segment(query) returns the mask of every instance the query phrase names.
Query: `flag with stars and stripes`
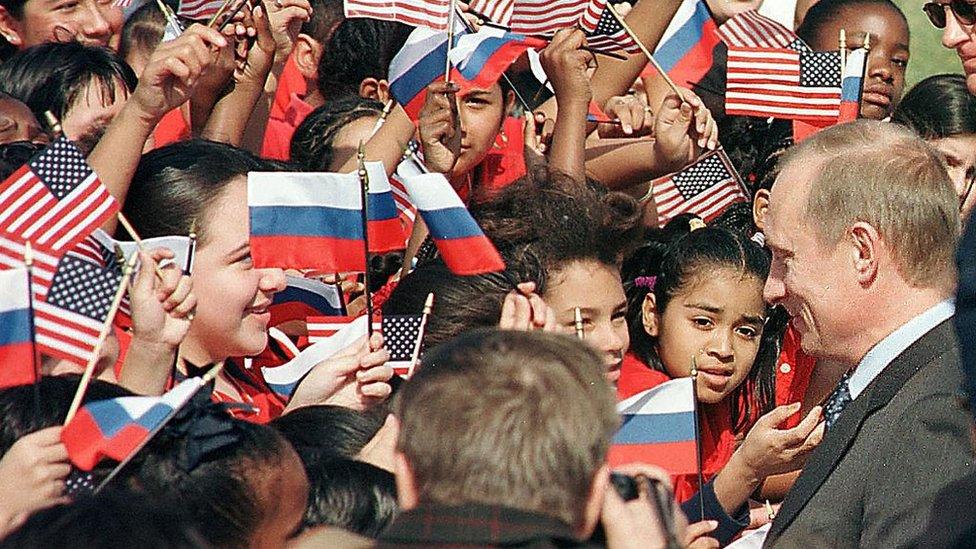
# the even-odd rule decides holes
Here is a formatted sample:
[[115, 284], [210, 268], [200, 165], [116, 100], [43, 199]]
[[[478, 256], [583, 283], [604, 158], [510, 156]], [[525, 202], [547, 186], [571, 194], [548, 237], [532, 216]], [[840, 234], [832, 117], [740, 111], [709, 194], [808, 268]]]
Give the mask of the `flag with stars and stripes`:
[[22, 242], [29, 241], [36, 247], [57, 251], [68, 250], [119, 211], [119, 205], [102, 184], [78, 148], [66, 138], [59, 138], [15, 172], [0, 185], [0, 232]]
[[813, 52], [798, 38], [792, 42], [788, 48], [758, 48], [729, 46], [728, 50], [725, 107], [726, 115], [739, 115], [823, 121], [827, 122], [836, 121], [840, 113], [841, 89], [840, 56], [839, 51]]
[[731, 204], [748, 201], [744, 186], [723, 148], [704, 155], [694, 163], [680, 171], [653, 181], [653, 195], [657, 209], [659, 226], [663, 226], [676, 216], [685, 213], [695, 214], [707, 222], [716, 218]]
[[476, 13], [486, 18], [488, 22], [507, 27], [510, 24], [516, 0], [471, 0], [468, 4], [472, 13]]
[[622, 50], [630, 54], [638, 54], [642, 51], [634, 40], [617, 19], [604, 4], [603, 10], [596, 26], [592, 31], [586, 32], [587, 43], [589, 47], [598, 51], [611, 52]]
[[440, 31], [446, 31], [449, 24], [449, 15], [452, 4], [451, 0], [344, 0], [344, 13], [347, 18], [368, 18], [393, 21], [416, 27], [425, 27]]
[[107, 321], [113, 299], [122, 279], [122, 274], [115, 269], [102, 267], [80, 258], [65, 254], [60, 260], [44, 298], [40, 300], [35, 287], [35, 313], [36, 343], [41, 353], [85, 365], [91, 357], [101, 331]]
[[511, 32], [528, 35], [551, 35], [563, 28], [579, 26], [584, 32], [591, 33], [595, 31], [603, 15], [607, 0], [515, 0], [511, 11], [510, 28]]
[[717, 34], [729, 47], [762, 48], [788, 48], [798, 37], [793, 31], [775, 20], [765, 17], [753, 9], [736, 15], [717, 28]]
[[422, 322], [422, 315], [384, 315], [382, 319], [382, 329], [385, 345], [390, 353], [390, 359], [387, 364], [391, 366], [397, 374], [402, 375], [408, 371], [415, 347], [421, 335], [420, 331]]

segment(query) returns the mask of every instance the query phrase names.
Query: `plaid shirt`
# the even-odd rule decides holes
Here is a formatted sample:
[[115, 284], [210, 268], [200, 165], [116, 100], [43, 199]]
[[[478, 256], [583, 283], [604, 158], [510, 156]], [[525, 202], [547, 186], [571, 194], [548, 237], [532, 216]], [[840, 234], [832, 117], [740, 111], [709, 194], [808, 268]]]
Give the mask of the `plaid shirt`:
[[572, 529], [565, 523], [553, 517], [504, 507], [473, 504], [451, 507], [426, 504], [400, 514], [380, 536], [375, 548], [436, 547], [442, 548], [515, 547], [550, 548], [561, 547], [587, 547], [573, 536]]

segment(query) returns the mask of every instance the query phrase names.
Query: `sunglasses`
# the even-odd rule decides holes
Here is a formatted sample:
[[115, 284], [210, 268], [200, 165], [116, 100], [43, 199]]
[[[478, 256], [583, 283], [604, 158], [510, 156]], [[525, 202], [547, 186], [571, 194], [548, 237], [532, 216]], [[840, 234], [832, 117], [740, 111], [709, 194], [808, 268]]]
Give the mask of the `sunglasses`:
[[933, 25], [940, 29], [944, 29], [947, 24], [947, 13], [946, 6], [950, 9], [959, 22], [963, 25], [973, 25], [976, 21], [976, 4], [972, 3], [968, 0], [952, 0], [947, 3], [939, 3], [931, 2], [927, 3], [923, 6], [923, 10], [926, 14]]

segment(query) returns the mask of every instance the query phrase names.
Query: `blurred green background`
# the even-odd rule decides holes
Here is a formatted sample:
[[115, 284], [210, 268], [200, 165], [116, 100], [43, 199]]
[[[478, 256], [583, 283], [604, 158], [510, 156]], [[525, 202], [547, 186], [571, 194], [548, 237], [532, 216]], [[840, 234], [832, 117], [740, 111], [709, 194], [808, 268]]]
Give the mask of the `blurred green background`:
[[911, 56], [907, 72], [907, 86], [910, 87], [920, 80], [930, 75], [942, 73], [962, 73], [961, 62], [954, 51], [946, 49], [941, 46], [941, 31], [933, 26], [920, 8], [926, 0], [893, 0], [906, 15], [909, 22], [911, 34]]

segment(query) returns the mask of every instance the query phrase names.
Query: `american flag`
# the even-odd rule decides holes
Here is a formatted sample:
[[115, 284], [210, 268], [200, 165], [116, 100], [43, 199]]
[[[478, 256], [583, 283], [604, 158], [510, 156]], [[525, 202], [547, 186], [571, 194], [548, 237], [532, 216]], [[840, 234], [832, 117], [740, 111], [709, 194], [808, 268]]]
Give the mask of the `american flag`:
[[641, 53], [641, 49], [609, 9], [605, 7], [593, 32], [586, 32], [587, 45], [595, 50], [612, 52], [621, 49], [631, 54]]
[[57, 252], [68, 250], [108, 219], [119, 211], [119, 206], [87, 163], [84, 156], [73, 143], [63, 137], [56, 140], [0, 184], [0, 231], [21, 242], [30, 241], [34, 246]]
[[727, 115], [737, 115], [831, 121], [836, 121], [840, 113], [841, 85], [840, 60], [839, 52], [813, 52], [798, 38], [792, 42], [788, 48], [760, 48], [729, 46], [728, 51], [725, 109]]
[[[306, 322], [307, 332], [309, 343], [315, 343], [327, 339], [358, 318], [354, 316], [308, 316]], [[373, 326], [374, 330], [380, 331], [382, 325], [374, 321]]]
[[738, 14], [719, 27], [717, 31], [718, 35], [728, 46], [735, 47], [762, 48], [788, 48], [798, 37], [793, 31], [776, 21], [761, 15], [753, 10]]
[[390, 359], [387, 364], [394, 368], [395, 373], [402, 375], [408, 371], [418, 339], [421, 337], [420, 331], [423, 315], [384, 315], [382, 319], [382, 328], [385, 344], [390, 353]]
[[742, 182], [723, 149], [718, 149], [703, 156], [694, 163], [680, 171], [652, 182], [654, 199], [656, 204], [659, 224], [663, 226], [675, 216], [685, 213], [693, 213], [708, 222], [719, 216], [726, 207], [734, 203], [748, 201]]
[[472, 0], [468, 3], [470, 9], [485, 17], [492, 23], [507, 27], [511, 21], [516, 0]]
[[181, 0], [176, 14], [180, 17], [192, 20], [209, 20], [217, 13], [224, 4], [226, 0]]
[[441, 31], [446, 31], [452, 2], [448, 0], [344, 0], [344, 13], [347, 18], [370, 18], [382, 20], [394, 21], [417, 27], [425, 27]]
[[605, 10], [607, 0], [514, 0], [510, 24], [511, 32], [530, 35], [550, 35], [563, 28], [579, 26], [585, 32], [590, 33], [595, 32]]
[[107, 269], [71, 255], [65, 255], [59, 262], [45, 299], [37, 300], [35, 295], [35, 320], [37, 345], [41, 352], [55, 357], [69, 360], [81, 364], [86, 364], [91, 357], [101, 331], [107, 321], [112, 302], [123, 276], [113, 269]]
[[[46, 296], [59, 262], [61, 254], [49, 251], [42, 248], [32, 247], [33, 262], [31, 280], [33, 293], [37, 298], [42, 299]], [[25, 258], [26, 247], [23, 243], [4, 237], [0, 234], [0, 270], [14, 269], [23, 267]]]

